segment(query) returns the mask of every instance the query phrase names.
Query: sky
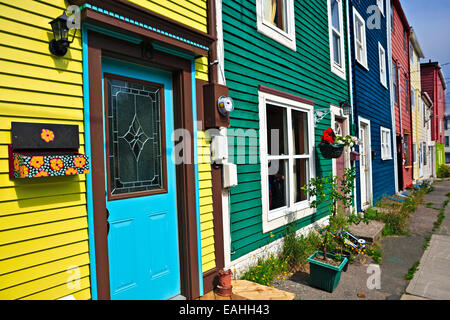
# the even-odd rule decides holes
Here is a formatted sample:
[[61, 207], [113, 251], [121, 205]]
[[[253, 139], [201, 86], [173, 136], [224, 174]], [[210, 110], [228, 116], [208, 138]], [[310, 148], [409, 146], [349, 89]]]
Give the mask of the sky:
[[[425, 57], [421, 62], [428, 62], [430, 58], [433, 62], [437, 61], [441, 64], [443, 73], [448, 86], [450, 86], [450, 0], [400, 0], [409, 23], [413, 27]], [[450, 88], [448, 88], [446, 97], [447, 99], [447, 106], [446, 110], [450, 115]], [[447, 66], [443, 64], [448, 63]]]

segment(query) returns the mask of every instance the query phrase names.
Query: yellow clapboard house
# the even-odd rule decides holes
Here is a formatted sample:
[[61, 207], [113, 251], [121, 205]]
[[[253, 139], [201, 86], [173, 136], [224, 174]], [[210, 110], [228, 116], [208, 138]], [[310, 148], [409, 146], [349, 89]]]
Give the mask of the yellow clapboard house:
[[411, 94], [412, 121], [414, 164], [413, 178], [415, 182], [423, 178], [424, 172], [424, 161], [423, 156], [424, 152], [424, 143], [426, 140], [424, 126], [424, 114], [426, 106], [423, 105], [422, 100], [421, 80], [420, 71], [420, 59], [425, 58], [416, 35], [413, 30], [411, 34], [410, 51], [410, 62]]
[[[85, 174], [68, 177], [46, 177], [35, 179], [10, 179], [8, 146], [11, 142], [11, 122], [19, 122], [67, 124], [77, 125], [79, 129], [80, 153], [85, 153], [85, 127], [83, 77], [83, 58], [82, 33], [78, 32], [66, 55], [62, 57], [54, 57], [49, 50], [49, 41], [54, 38], [49, 22], [59, 16], [69, 5], [78, 2], [63, 0], [0, 0], [0, 202], [0, 299], [58, 299], [62, 298], [87, 299], [95, 298], [92, 294], [92, 268], [90, 258], [90, 238], [87, 203], [88, 193]], [[205, 133], [201, 129], [198, 133], [198, 173], [202, 271], [206, 272], [216, 267], [215, 260], [212, 199], [211, 166], [209, 161], [210, 145]], [[208, 33], [207, 0], [156, 1], [128, 0], [135, 6], [140, 7], [204, 33]], [[195, 58], [195, 81], [208, 82], [208, 59], [206, 54]]]

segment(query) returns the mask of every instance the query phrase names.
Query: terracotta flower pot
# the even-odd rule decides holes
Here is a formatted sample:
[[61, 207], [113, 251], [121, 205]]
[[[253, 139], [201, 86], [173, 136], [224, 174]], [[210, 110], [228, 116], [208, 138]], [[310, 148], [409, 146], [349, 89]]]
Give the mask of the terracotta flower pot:
[[216, 291], [218, 295], [228, 297], [232, 295], [232, 287], [231, 282], [232, 276], [231, 278], [232, 273], [231, 270], [220, 270], [218, 273], [218, 282], [217, 289]]

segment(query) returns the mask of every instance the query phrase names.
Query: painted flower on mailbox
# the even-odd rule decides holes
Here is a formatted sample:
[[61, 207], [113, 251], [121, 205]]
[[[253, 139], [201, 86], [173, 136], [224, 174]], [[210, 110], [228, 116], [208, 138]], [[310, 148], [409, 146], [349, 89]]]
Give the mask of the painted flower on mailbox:
[[78, 173], [77, 169], [73, 168], [74, 167], [69, 167], [65, 172], [66, 175], [74, 175], [78, 174]]
[[50, 160], [50, 166], [52, 170], [58, 171], [63, 168], [64, 164], [64, 162], [59, 158], [54, 158]]
[[54, 140], [54, 136], [55, 138], [53, 131], [52, 131], [48, 129], [42, 129], [41, 136], [42, 139], [47, 143]]
[[20, 164], [19, 163], [19, 159], [16, 155], [16, 157], [14, 157], [14, 161], [13, 163], [14, 167], [14, 171], [19, 171]]
[[29, 168], [27, 166], [23, 165], [21, 166], [20, 167], [20, 176], [23, 178], [27, 176], [29, 172]]
[[34, 175], [33, 177], [45, 177], [49, 176], [49, 173], [47, 171], [43, 170], [39, 172]]
[[86, 159], [84, 157], [80, 156], [74, 158], [74, 163], [75, 167], [82, 168], [84, 167], [86, 163]]
[[44, 157], [42, 156], [34, 156], [31, 158], [30, 165], [30, 166], [35, 168], [38, 169], [44, 164]]

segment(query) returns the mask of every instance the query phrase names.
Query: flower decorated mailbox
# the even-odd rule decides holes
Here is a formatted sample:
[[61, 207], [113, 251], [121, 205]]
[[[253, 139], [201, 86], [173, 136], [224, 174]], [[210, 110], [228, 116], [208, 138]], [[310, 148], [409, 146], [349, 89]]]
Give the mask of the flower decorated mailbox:
[[11, 124], [12, 142], [9, 146], [10, 178], [33, 178], [51, 176], [61, 176], [68, 175], [85, 174], [89, 172], [89, 164], [87, 155], [78, 153], [79, 145], [79, 131], [77, 125], [44, 124], [42, 123], [24, 123], [14, 122]]

